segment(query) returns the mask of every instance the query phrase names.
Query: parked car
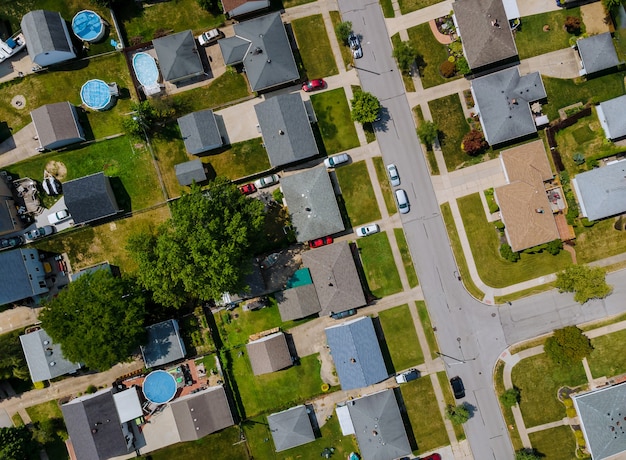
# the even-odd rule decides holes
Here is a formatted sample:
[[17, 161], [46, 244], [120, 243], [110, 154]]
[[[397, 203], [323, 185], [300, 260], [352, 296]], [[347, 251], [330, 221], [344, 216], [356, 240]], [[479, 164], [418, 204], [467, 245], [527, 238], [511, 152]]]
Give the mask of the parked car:
[[435, 453], [423, 458], [422, 456], [421, 460], [441, 460], [442, 458], [440, 454], [436, 453]]
[[331, 312], [330, 316], [334, 319], [340, 319], [352, 316], [356, 314], [358, 310], [354, 309], [351, 309], [347, 310], [335, 313], [336, 312]]
[[451, 377], [450, 382], [451, 386], [453, 390], [454, 395], [456, 399], [461, 399], [465, 397], [465, 391], [464, 386], [462, 380], [459, 376], [456, 376], [452, 378]]
[[55, 227], [48, 225], [47, 226], [36, 228], [25, 233], [24, 236], [26, 240], [30, 241], [38, 239], [52, 234], [55, 232]]
[[351, 49], [354, 58], [357, 59], [362, 58], [363, 54], [360, 41], [358, 37], [353, 33], [351, 33], [348, 38], [348, 42]]
[[397, 169], [395, 165], [396, 164], [388, 164], [386, 167], [389, 177], [391, 185], [395, 187], [400, 185], [400, 180]]
[[223, 32], [216, 28], [215, 28], [203, 33], [197, 37], [197, 39], [201, 46], [207, 46], [211, 44], [224, 37]]
[[54, 225], [59, 223], [71, 217], [68, 210], [67, 209], [63, 209], [63, 210], [58, 211], [49, 215], [48, 216], [48, 220], [50, 224]]
[[399, 211], [401, 214], [405, 214], [409, 212], [410, 208], [407, 195], [404, 189], [397, 189], [395, 192], [396, 199]]
[[342, 153], [326, 158], [324, 161], [325, 166], [328, 168], [333, 168], [339, 165], [347, 162], [351, 159], [347, 153]]
[[249, 195], [255, 192], [256, 192], [257, 189], [253, 183], [249, 183], [240, 187], [239, 190], [245, 195]]
[[322, 79], [314, 79], [316, 80], [311, 80], [304, 83], [303, 82], [302, 89], [303, 91], [307, 92], [324, 89], [326, 86], [326, 82]]
[[253, 185], [257, 187], [255, 188], [265, 188], [275, 184], [279, 182], [279, 176], [275, 174], [272, 174], [272, 175], [264, 177], [255, 181]]
[[355, 231], [358, 237], [362, 237], [367, 236], [380, 232], [380, 227], [376, 224], [370, 224], [364, 226], [358, 227]]
[[17, 247], [21, 245], [25, 242], [24, 238], [21, 236], [13, 236], [15, 237], [3, 238], [5, 239], [0, 239], [0, 249], [5, 249]]
[[308, 242], [310, 248], [316, 248], [333, 243], [333, 239], [331, 236], [328, 236], [324, 237], [309, 241], [309, 244]]
[[420, 375], [419, 371], [416, 369], [410, 369], [398, 375], [394, 378], [398, 384], [405, 383], [409, 382], [410, 381], [418, 379]]

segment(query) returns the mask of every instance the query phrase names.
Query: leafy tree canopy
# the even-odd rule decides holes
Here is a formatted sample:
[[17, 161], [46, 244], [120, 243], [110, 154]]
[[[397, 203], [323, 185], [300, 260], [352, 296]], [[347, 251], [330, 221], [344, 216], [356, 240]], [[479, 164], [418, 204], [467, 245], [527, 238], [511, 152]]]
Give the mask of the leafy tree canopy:
[[351, 114], [352, 120], [361, 123], [373, 123], [378, 117], [381, 109], [381, 105], [378, 99], [371, 93], [359, 90], [354, 92], [354, 96], [351, 100]]
[[470, 412], [467, 406], [463, 404], [456, 406], [448, 405], [446, 409], [446, 415], [449, 420], [455, 425], [460, 425], [467, 422], [470, 417]]
[[422, 121], [419, 125], [417, 132], [420, 139], [421, 139], [422, 143], [429, 147], [434, 143], [438, 136], [438, 127], [434, 122], [430, 121]]
[[541, 456], [533, 449], [523, 449], [516, 452], [515, 460], [540, 460]]
[[133, 235], [129, 240], [128, 249], [139, 264], [138, 276], [139, 282], [153, 293], [154, 300], [160, 304], [180, 308], [189, 298], [207, 301], [219, 299], [224, 292], [241, 292], [245, 287], [244, 278], [251, 270], [250, 262], [255, 246], [261, 237], [265, 217], [264, 206], [259, 200], [246, 198], [227, 178], [216, 178], [203, 193], [198, 186], [193, 186], [191, 192], [183, 194], [180, 199], [172, 203], [172, 217], [152, 234]]
[[609, 295], [612, 291], [612, 287], [606, 283], [605, 276], [605, 270], [600, 267], [592, 267], [584, 265], [572, 265], [563, 271], [557, 274], [556, 285], [560, 292], [574, 292], [574, 300], [582, 304], [591, 299], [598, 298], [603, 298]]
[[18, 427], [6, 427], [0, 428], [0, 458], [4, 460], [23, 460], [30, 457], [36, 448], [36, 443], [32, 443], [32, 436], [29, 429], [25, 426]]
[[341, 43], [346, 44], [348, 43], [348, 38], [352, 30], [352, 23], [349, 21], [343, 21], [335, 26], [335, 32], [338, 39]]
[[418, 53], [414, 46], [409, 42], [401, 41], [393, 50], [393, 56], [396, 60], [401, 71], [407, 73], [415, 62], [418, 56]]
[[588, 337], [578, 328], [574, 326], [570, 326], [554, 331], [553, 335], [547, 339], [544, 345], [544, 351], [554, 362], [564, 365], [569, 365], [579, 362], [584, 358], [589, 356], [593, 350], [593, 348]]
[[29, 380], [29, 374], [25, 359], [19, 338], [19, 331], [13, 331], [8, 333], [0, 335], [0, 380], [8, 379], [13, 377], [23, 380]]
[[39, 317], [42, 322], [42, 326], [55, 342], [60, 343], [65, 358], [73, 362], [80, 362], [92, 369], [105, 370], [117, 363], [128, 358], [142, 342], [145, 334], [144, 324], [145, 308], [145, 299], [135, 284], [129, 281], [115, 277], [106, 271], [100, 270], [90, 274], [85, 274], [73, 282], [55, 298], [45, 305]]
[[507, 390], [500, 396], [500, 400], [503, 405], [508, 408], [512, 407], [518, 404], [520, 400], [520, 389], [514, 387]]

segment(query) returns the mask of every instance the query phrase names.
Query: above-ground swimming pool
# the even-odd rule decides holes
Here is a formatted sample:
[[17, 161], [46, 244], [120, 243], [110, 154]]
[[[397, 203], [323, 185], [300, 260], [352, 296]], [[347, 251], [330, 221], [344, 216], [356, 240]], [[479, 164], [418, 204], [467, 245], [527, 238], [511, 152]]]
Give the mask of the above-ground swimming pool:
[[133, 56], [132, 63], [135, 74], [139, 83], [145, 87], [150, 87], [157, 84], [159, 76], [159, 72], [154, 58], [145, 52], [139, 52]]
[[143, 383], [143, 393], [148, 400], [156, 404], [161, 404], [169, 402], [175, 396], [177, 389], [177, 384], [175, 378], [167, 372], [162, 370], [157, 370], [150, 373], [145, 379]]
[[96, 13], [90, 10], [83, 10], [75, 15], [72, 21], [72, 29], [75, 35], [81, 40], [89, 42], [94, 42], [99, 40], [105, 35], [105, 26], [100, 16]]
[[86, 82], [81, 88], [80, 93], [82, 102], [91, 109], [98, 110], [104, 110], [110, 107], [112, 103], [112, 97], [108, 84], [101, 80], [95, 79]]

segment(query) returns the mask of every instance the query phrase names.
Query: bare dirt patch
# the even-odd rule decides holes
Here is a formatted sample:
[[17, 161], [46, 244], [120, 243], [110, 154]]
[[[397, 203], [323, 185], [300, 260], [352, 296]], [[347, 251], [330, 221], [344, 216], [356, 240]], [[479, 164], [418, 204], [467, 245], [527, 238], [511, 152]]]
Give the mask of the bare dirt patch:
[[66, 178], [67, 174], [67, 169], [64, 163], [57, 161], [50, 161], [45, 165], [45, 170], [54, 176], [60, 181], [62, 181]]
[[613, 31], [612, 22], [607, 16], [601, 2], [597, 2], [585, 5], [580, 7], [582, 19], [585, 25], [587, 35], [594, 35]]

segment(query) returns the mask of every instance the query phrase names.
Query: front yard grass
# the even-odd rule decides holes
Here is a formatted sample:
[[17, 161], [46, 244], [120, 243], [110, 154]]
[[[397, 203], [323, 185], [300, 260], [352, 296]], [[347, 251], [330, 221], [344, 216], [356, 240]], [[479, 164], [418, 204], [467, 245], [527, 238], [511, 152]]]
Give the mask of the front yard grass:
[[379, 312], [379, 317], [394, 368], [396, 372], [398, 372], [424, 363], [424, 357], [418, 339], [408, 305], [406, 304]]
[[[581, 18], [580, 7], [563, 9], [529, 16], [524, 16], [521, 20], [521, 24], [515, 32], [514, 37], [520, 59], [525, 59], [569, 47], [569, 39], [575, 35], [567, 32], [564, 28], [565, 21], [568, 16], [572, 16]], [[581, 34], [585, 32], [584, 23], [581, 22]], [[549, 30], [545, 31], [543, 26], [549, 26]]]
[[[344, 42], [336, 35], [337, 40], [339, 44], [342, 58], [346, 69], [351, 64], [353, 59], [350, 49], [345, 42]], [[334, 30], [338, 24], [342, 22], [341, 15], [339, 11], [330, 11], [330, 17]]]
[[376, 172], [377, 178], [382, 192], [386, 207], [387, 211], [390, 216], [396, 213], [397, 211], [396, 205], [391, 186], [389, 180], [387, 171], [383, 161], [382, 157], [373, 157], [373, 161]]
[[[424, 23], [408, 29], [409, 40], [418, 52], [421, 59], [418, 58], [418, 67], [423, 87], [428, 88], [460, 78], [460, 76], [447, 79], [442, 76], [439, 70], [440, 64], [448, 59], [447, 47], [436, 40], [432, 32], [428, 23]], [[401, 8], [403, 3], [401, 2]]]
[[457, 200], [465, 229], [480, 278], [487, 285], [498, 288], [512, 285], [559, 271], [572, 263], [570, 254], [562, 250], [558, 255], [554, 256], [548, 253], [528, 254], [521, 253], [521, 259], [517, 262], [513, 263], [502, 258], [499, 253], [500, 241], [492, 223], [488, 223], [478, 192]]
[[183, 458], [192, 459], [209, 458], [216, 460], [248, 460], [249, 456], [247, 451], [246, 444], [241, 442], [239, 427], [233, 426], [194, 441], [180, 443], [174, 444], [150, 453], [150, 455], [139, 457], [143, 459], [160, 460], [170, 460], [173, 458]]
[[308, 79], [315, 79], [338, 74], [338, 71], [323, 18], [321, 14], [317, 14], [293, 20], [291, 23]]
[[[442, 390], [444, 398], [446, 405], [456, 406], [456, 401], [453, 395], [452, 391], [447, 375], [444, 371], [439, 371], [441, 372], [437, 372], [437, 379]], [[460, 441], [464, 440], [466, 436], [462, 425], [453, 425], [455, 436], [459, 442]]]
[[55, 433], [50, 433], [50, 438], [43, 446], [49, 458], [63, 460], [69, 458], [65, 442], [68, 436], [61, 410], [56, 400], [52, 400], [38, 405], [26, 408], [26, 411], [33, 423], [41, 423], [48, 420], [54, 420]]
[[417, 452], [426, 452], [434, 449], [438, 447], [448, 445], [449, 441], [442, 416], [439, 410], [437, 401], [431, 381], [429, 377], [423, 377], [400, 386], [401, 392], [414, 436], [417, 443]]
[[385, 232], [384, 232], [357, 239], [357, 244], [363, 265], [369, 288], [373, 295], [380, 298], [402, 291], [402, 284], [396, 267], [388, 237]]
[[404, 267], [410, 288], [415, 288], [418, 284], [418, 280], [404, 232], [403, 228], [394, 228], [394, 235], [396, 239], [396, 242], [402, 258]]
[[568, 366], [560, 366], [555, 364], [545, 353], [520, 360], [512, 369], [512, 384], [521, 390], [520, 408], [524, 419], [525, 426], [528, 428], [555, 421], [560, 420], [566, 416], [566, 408], [557, 398], [557, 392], [560, 387], [565, 386], [575, 387], [586, 383], [586, 376], [581, 362]]
[[576, 442], [574, 434], [572, 430], [569, 426], [562, 426], [545, 430], [529, 434], [529, 438], [531, 442], [532, 447], [538, 451], [545, 460], [570, 460], [576, 457]]
[[400, 10], [403, 15], [408, 13], [414, 11], [433, 5], [443, 0], [399, 0]]
[[621, 231], [615, 230], [614, 226], [615, 222], [614, 218], [609, 218], [598, 221], [591, 227], [584, 227], [580, 225], [575, 228], [577, 237], [576, 242], [576, 252], [578, 263], [587, 263], [605, 258], [626, 252], [626, 239]]
[[310, 99], [318, 120], [318, 124], [326, 150], [329, 155], [345, 150], [354, 148], [360, 146], [355, 127], [350, 115], [350, 108], [343, 88], [336, 89], [312, 95]]
[[470, 131], [470, 127], [465, 119], [459, 96], [456, 93], [451, 95], [428, 102], [433, 120], [439, 129], [439, 139], [442, 151], [448, 171], [453, 171], [463, 166], [468, 162], [472, 163], [478, 161], [478, 158], [471, 157], [461, 150], [461, 145], [464, 135]]
[[341, 166], [336, 169], [336, 174], [349, 217], [352, 227], [381, 219], [381, 215], [378, 206], [365, 160], [362, 160], [345, 166]]
[[415, 304], [417, 308], [419, 318], [429, 347], [431, 357], [434, 361], [438, 356], [437, 353], [439, 349], [432, 325], [429, 314], [424, 301], [416, 301]]
[[626, 373], [626, 356], [622, 353], [617, 352], [626, 340], [626, 330], [621, 330], [598, 337], [591, 340], [594, 350], [588, 358], [588, 363], [592, 374], [595, 379], [604, 376], [611, 377]]

